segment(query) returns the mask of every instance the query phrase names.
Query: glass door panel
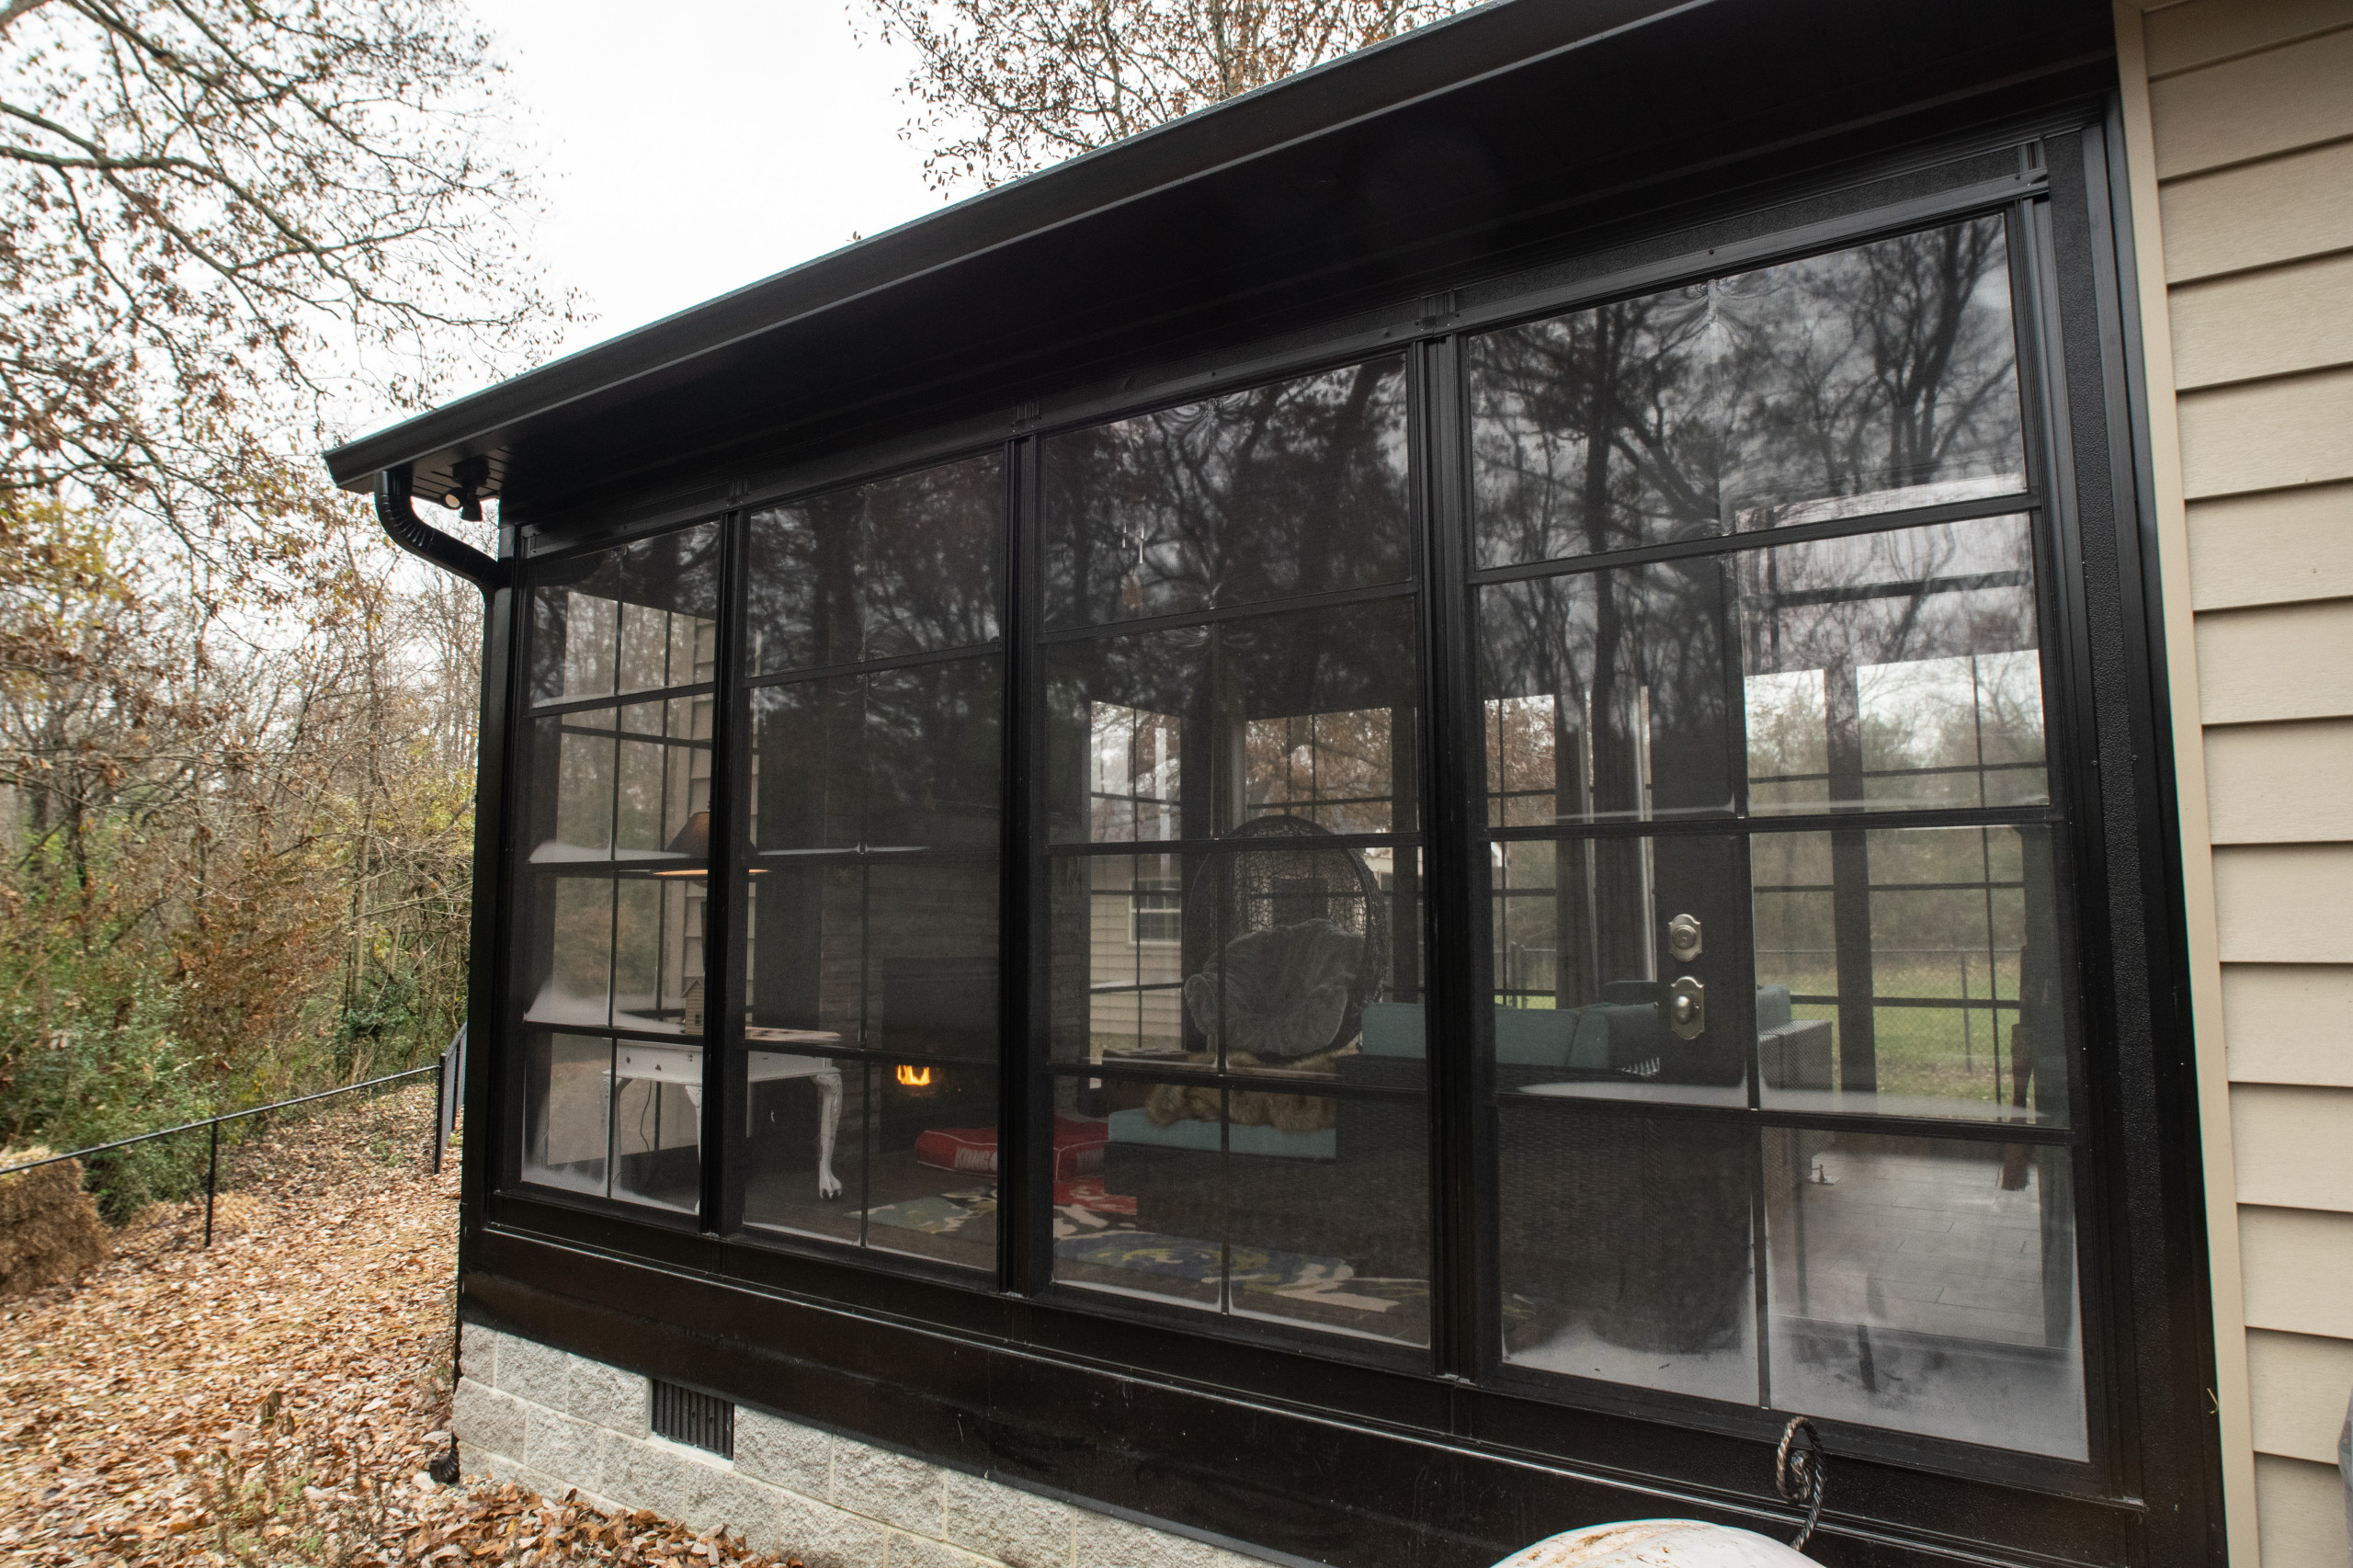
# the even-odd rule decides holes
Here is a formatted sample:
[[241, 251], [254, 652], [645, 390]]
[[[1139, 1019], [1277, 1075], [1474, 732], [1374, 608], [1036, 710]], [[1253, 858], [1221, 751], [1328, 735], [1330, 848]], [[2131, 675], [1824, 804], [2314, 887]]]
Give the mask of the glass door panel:
[[1745, 1107], [1755, 1004], [1743, 906], [1743, 840], [1720, 835], [1511, 839], [1488, 846], [1496, 971], [1492, 1017], [1495, 1083], [1502, 1094], [1621, 1100], [1699, 1102]]
[[1473, 416], [1473, 594], [1483, 730], [1487, 1067], [1494, 1092], [1497, 1335], [1507, 1366], [2074, 1459], [2086, 1455], [2085, 1363], [2075, 1273], [2073, 1090], [2081, 1068], [2069, 973], [2067, 859], [2044, 733], [2043, 638], [2001, 219], [1985, 217], [1478, 336], [1465, 349]]

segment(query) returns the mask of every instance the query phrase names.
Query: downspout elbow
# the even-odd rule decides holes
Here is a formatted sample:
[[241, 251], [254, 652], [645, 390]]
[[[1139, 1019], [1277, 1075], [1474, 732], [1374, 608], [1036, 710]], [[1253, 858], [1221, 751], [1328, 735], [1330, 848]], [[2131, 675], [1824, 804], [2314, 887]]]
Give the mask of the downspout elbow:
[[411, 473], [405, 467], [381, 472], [375, 492], [375, 503], [379, 522], [387, 535], [401, 548], [436, 566], [473, 584], [487, 597], [506, 584], [507, 565], [473, 547], [425, 523], [414, 509]]

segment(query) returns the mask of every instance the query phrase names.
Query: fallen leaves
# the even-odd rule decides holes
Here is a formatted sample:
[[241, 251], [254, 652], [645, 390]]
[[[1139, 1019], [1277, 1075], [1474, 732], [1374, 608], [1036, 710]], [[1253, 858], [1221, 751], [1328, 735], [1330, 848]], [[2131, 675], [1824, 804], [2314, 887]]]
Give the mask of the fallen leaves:
[[432, 1092], [415, 1088], [295, 1122], [223, 1159], [236, 1200], [216, 1205], [214, 1246], [202, 1249], [203, 1203], [148, 1213], [76, 1285], [45, 1290], [0, 1307], [0, 1564], [225, 1564], [379, 1568], [399, 1563], [609, 1564], [623, 1568], [744, 1568], [778, 1562], [718, 1532], [696, 1533], [642, 1510], [608, 1516], [571, 1495], [558, 1501], [479, 1481], [439, 1487], [423, 1471], [446, 1449], [457, 1187], [454, 1161], [438, 1180], [423, 1174]]

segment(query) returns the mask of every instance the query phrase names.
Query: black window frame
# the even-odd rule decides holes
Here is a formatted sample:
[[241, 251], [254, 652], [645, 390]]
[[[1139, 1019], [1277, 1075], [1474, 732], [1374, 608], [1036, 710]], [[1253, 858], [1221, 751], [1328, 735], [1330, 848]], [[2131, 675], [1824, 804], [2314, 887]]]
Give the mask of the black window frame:
[[[2154, 677], [2131, 642], [2101, 647], [2111, 628], [2147, 616], [2154, 585], [2109, 566], [2116, 545], [2085, 539], [2079, 489], [2130, 472], [2113, 251], [2095, 128], [2074, 160], [2075, 131], [2018, 141], [2018, 178], [1870, 201], [1806, 223], [1769, 222], [1770, 208], [1736, 213], [1758, 232], [1710, 246], [1687, 227], [1661, 257], [1560, 283], [1531, 275], [1471, 283], [1404, 336], [1358, 326], [1074, 399], [1044, 421], [1027, 404], [1001, 441], [923, 436], [808, 466], [797, 483], [736, 487], [724, 505], [688, 505], [644, 524], [553, 529], [529, 540], [524, 568], [714, 518], [726, 518], [711, 812], [718, 823], [742, 753], [730, 726], [741, 692], [743, 528], [752, 509], [994, 449], [1005, 454], [1009, 507], [999, 595], [1005, 686], [1003, 1201], [995, 1289], [893, 1260], [741, 1230], [724, 1084], [707, 1091], [702, 1215], [680, 1216], [516, 1185], [519, 1149], [499, 1109], [484, 1121], [500, 1181], [481, 1205], [486, 1228], [668, 1267], [836, 1307], [1160, 1374], [1231, 1385], [1256, 1379], [1272, 1398], [1425, 1429], [1708, 1485], [1748, 1485], [1745, 1457], [1780, 1418], [1601, 1385], [1564, 1400], [1554, 1379], [1528, 1388], [1505, 1369], [1492, 1331], [1493, 1133], [1477, 1050], [1431, 1051], [1427, 1092], [1438, 1276], [1429, 1368], [1420, 1372], [1314, 1335], [1227, 1338], [1211, 1325], [1122, 1312], [1051, 1290], [1045, 1205], [1026, 1199], [1051, 1161], [1032, 1130], [1052, 1124], [1043, 1059], [1042, 910], [1029, 871], [1037, 774], [1039, 436], [1404, 350], [1406, 355], [1417, 614], [1422, 627], [1424, 910], [1431, 1015], [1483, 1031], [1488, 984], [1469, 922], [1485, 912], [1469, 861], [1466, 808], [1484, 792], [1468, 597], [1487, 575], [1469, 569], [1461, 335], [1992, 211], [2008, 221], [2029, 477], [2025, 494], [1928, 511], [1986, 517], [2005, 506], [2034, 515], [2053, 817], [2063, 822], [2081, 897], [2073, 920], [2086, 988], [2071, 1142], [2077, 1174], [2090, 1459], [2080, 1464], [1837, 1426], [1833, 1446], [1861, 1463], [1884, 1495], [1930, 1497], [1913, 1516], [1964, 1538], [2014, 1535], [1972, 1520], [1984, 1504], [2014, 1494], [2115, 1504], [2138, 1491], [2154, 1446], [2133, 1435], [2137, 1389], [2161, 1378], [2162, 1333], [2132, 1353], [2148, 1305], [2121, 1255], [2183, 1211], [2127, 1140], [2163, 1085], [2139, 1017], [2165, 1004], [2153, 983], [2119, 983], [2103, 957], [2120, 949], [2162, 966], [2163, 915], [2111, 846], [2145, 847], [2163, 780], [2120, 780]], [[494, 665], [505, 665], [500, 767], [484, 773], [501, 848], [496, 929], [511, 929], [520, 796], [490, 786], [512, 775], [530, 718], [527, 614], [493, 619]], [[503, 1107], [520, 1107], [522, 1064], [500, 1028], [489, 1043]], [[706, 930], [710, 991], [740, 985], [732, 936]], [[727, 1009], [704, 1037], [709, 1062], [739, 1053], [741, 1020]], [[710, 876], [734, 883], [739, 868], [715, 840]], [[2118, 529], [2130, 528], [2128, 485], [2109, 484]], [[1698, 1457], [1669, 1458], [1658, 1439], [1686, 1433]], [[1485, 1396], [1474, 1418], [1450, 1391], [1463, 1384]], [[1614, 1460], [1608, 1441], [1640, 1437]]]

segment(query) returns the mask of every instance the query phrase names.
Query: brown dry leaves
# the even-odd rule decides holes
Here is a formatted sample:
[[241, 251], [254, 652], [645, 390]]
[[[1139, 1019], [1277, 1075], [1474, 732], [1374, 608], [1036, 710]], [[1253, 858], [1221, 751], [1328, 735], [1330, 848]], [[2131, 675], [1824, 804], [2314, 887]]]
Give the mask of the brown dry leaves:
[[516, 1564], [523, 1568], [583, 1563], [708, 1568], [772, 1562], [716, 1532], [702, 1537], [643, 1512], [609, 1517], [575, 1500], [547, 1502], [510, 1485], [436, 1486], [421, 1473], [444, 1446], [457, 1192], [454, 1161], [439, 1181], [423, 1174], [418, 1135], [429, 1123], [431, 1091], [414, 1089], [369, 1105], [347, 1106], [239, 1153], [237, 1192], [217, 1208], [214, 1246], [201, 1250], [202, 1203], [151, 1215], [75, 1287], [49, 1289], [0, 1310], [0, 1564]]

